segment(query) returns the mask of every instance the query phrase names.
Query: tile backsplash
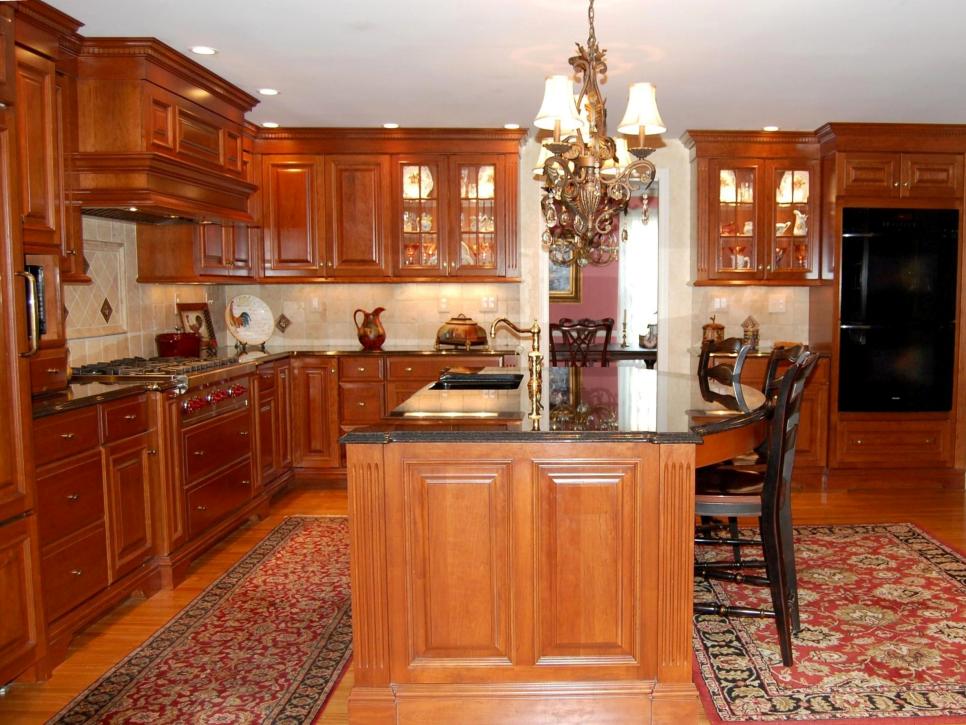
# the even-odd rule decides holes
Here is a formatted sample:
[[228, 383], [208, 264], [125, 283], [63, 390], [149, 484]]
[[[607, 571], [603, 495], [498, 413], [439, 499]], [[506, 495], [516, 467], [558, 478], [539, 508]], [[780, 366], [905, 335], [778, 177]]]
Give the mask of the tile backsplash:
[[729, 337], [741, 337], [743, 333], [741, 325], [750, 314], [759, 322], [760, 347], [769, 348], [775, 340], [785, 341], [808, 342], [809, 312], [809, 287], [777, 287], [747, 286], [742, 287], [694, 287], [692, 300], [693, 318], [692, 340], [695, 347], [700, 346], [702, 332], [701, 327], [714, 315], [717, 322], [724, 325], [724, 336]]
[[[225, 292], [218, 286], [137, 284], [136, 224], [84, 216], [83, 221], [84, 253], [92, 283], [83, 285], [65, 285], [64, 299], [67, 310], [66, 330], [72, 365], [131, 356], [151, 357], [157, 354], [154, 337], [157, 333], [172, 331], [178, 323], [176, 303], [209, 301], [216, 334], [223, 341], [226, 335], [223, 314]], [[101, 313], [106, 299], [112, 310], [108, 319]]]

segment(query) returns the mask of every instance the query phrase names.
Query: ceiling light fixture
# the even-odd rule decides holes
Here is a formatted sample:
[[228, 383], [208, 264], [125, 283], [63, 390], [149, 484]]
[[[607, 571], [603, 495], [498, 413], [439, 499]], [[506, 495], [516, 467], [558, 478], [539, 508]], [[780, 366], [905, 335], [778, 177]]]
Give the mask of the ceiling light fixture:
[[218, 53], [217, 49], [209, 46], [197, 45], [199, 46], [192, 46], [190, 49], [191, 52], [200, 55], [205, 55], [209, 56], [214, 55]]
[[279, 126], [280, 125], [276, 122], [267, 121], [260, 124], [265, 128], [278, 128]]
[[762, 126], [762, 130], [766, 132], [774, 132], [779, 131], [779, 126], [772, 125]]
[[279, 95], [279, 90], [272, 88], [265, 87], [267, 88], [259, 88], [258, 91], [259, 94], [267, 96], [274, 96]]
[[384, 123], [382, 124], [384, 128], [389, 129], [395, 129], [399, 128], [399, 124], [398, 123], [388, 122], [389, 123]]
[[578, 54], [568, 60], [581, 87], [575, 99], [571, 77], [560, 75], [547, 77], [543, 102], [534, 123], [538, 128], [553, 131], [553, 137], [543, 144], [550, 154], [543, 164], [542, 183], [544, 194], [541, 204], [546, 227], [541, 240], [553, 263], [560, 265], [607, 265], [618, 257], [620, 235], [619, 215], [625, 212], [632, 195], [643, 194], [646, 222], [647, 190], [655, 177], [655, 166], [645, 158], [654, 150], [645, 146], [645, 136], [667, 131], [657, 109], [655, 87], [649, 83], [635, 83], [630, 87], [627, 110], [618, 127], [620, 133], [637, 135], [637, 145], [627, 149], [635, 158], [619, 158], [617, 141], [607, 135], [605, 103], [599, 85], [598, 75], [606, 77], [605, 50], [598, 46], [594, 25], [594, 0], [590, 0], [588, 14], [589, 34], [586, 48], [577, 43]]
[[516, 123], [506, 123], [505, 125], [504, 123], [504, 128], [508, 130], [518, 130], [520, 127], [520, 125]]

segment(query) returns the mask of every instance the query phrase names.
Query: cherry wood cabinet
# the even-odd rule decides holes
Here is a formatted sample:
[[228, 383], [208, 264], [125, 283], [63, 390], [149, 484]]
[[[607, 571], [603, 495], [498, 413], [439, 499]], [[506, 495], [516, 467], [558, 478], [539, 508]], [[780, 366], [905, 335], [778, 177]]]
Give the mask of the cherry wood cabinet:
[[388, 235], [390, 188], [390, 162], [386, 155], [326, 155], [323, 160], [325, 172], [325, 215], [326, 219], [325, 260], [326, 276], [343, 277], [374, 277], [387, 276], [391, 273], [390, 250]]
[[153, 555], [151, 495], [153, 474], [153, 450], [151, 436], [146, 433], [107, 446], [104, 453], [105, 467], [105, 483], [108, 529], [108, 562], [111, 580], [115, 581], [142, 564]]
[[318, 158], [313, 156], [292, 155], [264, 157], [262, 174], [264, 267], [264, 277], [315, 277], [324, 276], [321, 244], [323, 207], [321, 203], [323, 179]]
[[0, 102], [8, 104], [14, 102], [16, 91], [14, 13], [13, 7], [9, 4], [0, 5]]
[[195, 229], [195, 246], [197, 257], [197, 269], [199, 274], [203, 275], [251, 278], [253, 274], [251, 248], [251, 229], [242, 223], [226, 225], [212, 223], [200, 225]]
[[339, 396], [337, 359], [333, 358], [306, 358], [294, 358], [292, 369], [294, 378], [292, 414], [293, 448], [293, 462], [296, 467], [313, 469], [338, 468], [340, 463], [338, 403]]
[[836, 171], [839, 195], [880, 198], [938, 198], [961, 199], [963, 192], [963, 154], [925, 153], [889, 153], [849, 151], [836, 154]]
[[258, 402], [256, 426], [258, 431], [256, 448], [258, 463], [257, 487], [274, 487], [284, 482], [284, 477], [292, 468], [291, 432], [292, 428], [291, 411], [292, 384], [290, 363], [284, 360], [258, 366], [256, 381], [258, 388], [257, 398]]
[[515, 261], [508, 263], [510, 248], [508, 241], [511, 217], [515, 218], [516, 165], [500, 154], [451, 156], [431, 155], [398, 156], [394, 158], [394, 223], [395, 273], [400, 276], [464, 276], [503, 277], [517, 265]]
[[44, 624], [40, 609], [40, 595], [39, 578], [40, 564], [37, 547], [36, 516], [29, 516], [25, 518], [19, 518], [0, 526], [0, 599], [3, 615], [0, 619], [0, 682], [9, 682], [33, 665], [43, 645]]
[[818, 284], [820, 280], [820, 165], [817, 140], [812, 136], [791, 133], [755, 134], [744, 132], [721, 132], [690, 131], [684, 139], [691, 151], [694, 191], [694, 209], [697, 249], [697, 284]]

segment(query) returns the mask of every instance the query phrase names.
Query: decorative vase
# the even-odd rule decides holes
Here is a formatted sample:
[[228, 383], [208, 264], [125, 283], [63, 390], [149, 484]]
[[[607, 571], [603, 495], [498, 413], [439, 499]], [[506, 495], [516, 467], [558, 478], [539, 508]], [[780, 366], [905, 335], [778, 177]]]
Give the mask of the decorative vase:
[[[353, 319], [357, 327], [357, 332], [358, 338], [364, 349], [374, 351], [380, 350], [386, 338], [386, 332], [380, 321], [380, 314], [386, 310], [382, 307], [378, 307], [371, 312], [367, 312], [361, 309], [355, 310]], [[361, 325], [358, 316], [361, 312], [363, 316]]]

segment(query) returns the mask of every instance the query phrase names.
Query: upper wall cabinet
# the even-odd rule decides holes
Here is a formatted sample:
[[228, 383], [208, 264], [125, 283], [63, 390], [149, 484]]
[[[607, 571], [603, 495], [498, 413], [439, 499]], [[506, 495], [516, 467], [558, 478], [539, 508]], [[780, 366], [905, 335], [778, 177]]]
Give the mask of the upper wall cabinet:
[[697, 271], [695, 284], [776, 284], [781, 285], [814, 284], [819, 283], [819, 225], [820, 195], [818, 145], [815, 138], [795, 133], [768, 133], [690, 131], [684, 138], [692, 153]]
[[964, 169], [962, 154], [917, 153], [843, 152], [836, 155], [836, 171], [839, 195], [883, 198], [962, 198]]
[[78, 61], [79, 152], [76, 157], [80, 201], [88, 208], [137, 209], [138, 214], [162, 217], [176, 215], [206, 220], [251, 222], [248, 200], [257, 188], [246, 177], [244, 146], [244, 114], [253, 108], [258, 100], [155, 39], [97, 38], [83, 40]]

